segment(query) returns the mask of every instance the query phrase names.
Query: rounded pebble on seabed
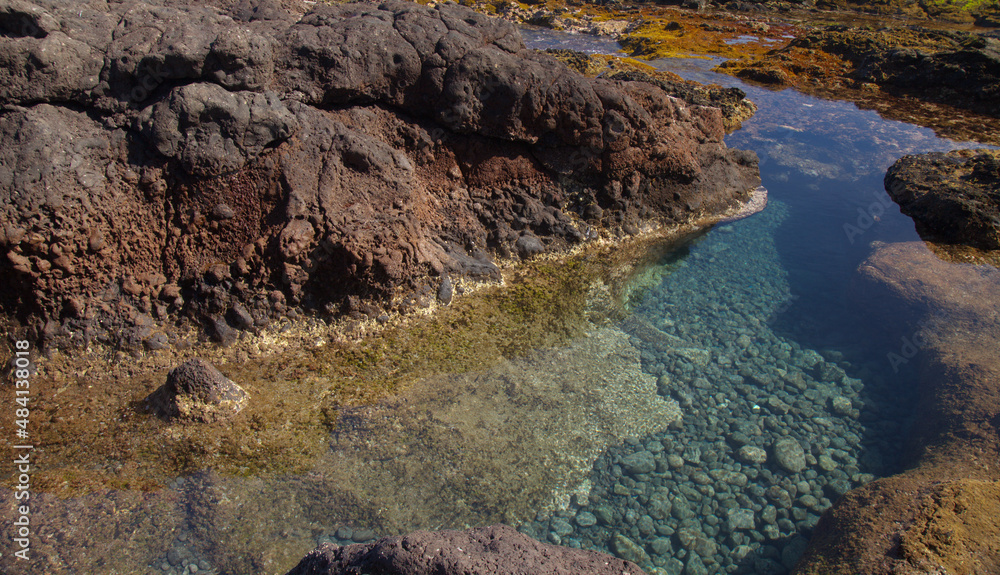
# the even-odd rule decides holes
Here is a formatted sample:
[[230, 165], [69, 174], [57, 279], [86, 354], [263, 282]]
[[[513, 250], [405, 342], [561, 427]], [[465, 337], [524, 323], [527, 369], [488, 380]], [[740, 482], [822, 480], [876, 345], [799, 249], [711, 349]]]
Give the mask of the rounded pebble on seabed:
[[791, 473], [798, 473], [806, 468], [806, 454], [799, 442], [794, 439], [789, 438], [785, 438], [776, 442], [773, 447], [773, 451], [775, 459], [779, 466]]
[[550, 522], [551, 530], [561, 537], [569, 536], [574, 530], [572, 526], [565, 520], [561, 518], [555, 518]]
[[363, 543], [375, 538], [374, 537], [374, 533], [370, 530], [366, 529], [355, 529], [351, 538], [355, 542], [359, 543]]
[[738, 452], [740, 458], [743, 462], [759, 465], [765, 463], [767, 459], [767, 454], [762, 448], [751, 445], [744, 445]]
[[586, 511], [582, 511], [575, 516], [575, 521], [578, 525], [582, 527], [589, 527], [595, 525], [597, 522], [597, 517], [592, 513]]
[[347, 541], [352, 540], [353, 534], [353, 529], [347, 526], [341, 526], [336, 530], [335, 535], [337, 538], [343, 541]]

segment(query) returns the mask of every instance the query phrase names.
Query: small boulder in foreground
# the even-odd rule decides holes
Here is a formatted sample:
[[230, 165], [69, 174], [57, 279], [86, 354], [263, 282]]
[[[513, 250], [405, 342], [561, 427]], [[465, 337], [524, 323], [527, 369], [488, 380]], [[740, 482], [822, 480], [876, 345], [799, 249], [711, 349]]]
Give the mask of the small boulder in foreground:
[[180, 365], [169, 372], [166, 383], [154, 392], [147, 400], [158, 413], [166, 418], [186, 421], [213, 422], [228, 418], [237, 414], [247, 405], [249, 398], [248, 393], [209, 363], [199, 358], [195, 358]]
[[371, 543], [342, 546], [324, 544], [308, 554], [286, 575], [333, 575], [353, 573], [378, 573], [382, 575], [513, 575], [517, 574], [548, 575], [571, 573], [584, 573], [596, 575], [643, 575], [643, 571], [634, 563], [597, 552], [545, 544], [531, 538], [506, 525], [496, 525], [462, 531], [419, 531], [408, 535], [382, 538]]

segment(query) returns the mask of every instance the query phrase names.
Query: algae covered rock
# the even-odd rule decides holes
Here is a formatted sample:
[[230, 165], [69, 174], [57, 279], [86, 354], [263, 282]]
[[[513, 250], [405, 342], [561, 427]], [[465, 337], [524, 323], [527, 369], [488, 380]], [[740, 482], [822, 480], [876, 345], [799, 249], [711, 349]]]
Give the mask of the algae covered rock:
[[151, 396], [150, 401], [160, 414], [172, 419], [185, 421], [214, 422], [236, 415], [247, 405], [250, 396], [240, 386], [226, 377], [217, 369], [206, 361], [196, 358], [182, 364], [169, 372], [166, 383]]

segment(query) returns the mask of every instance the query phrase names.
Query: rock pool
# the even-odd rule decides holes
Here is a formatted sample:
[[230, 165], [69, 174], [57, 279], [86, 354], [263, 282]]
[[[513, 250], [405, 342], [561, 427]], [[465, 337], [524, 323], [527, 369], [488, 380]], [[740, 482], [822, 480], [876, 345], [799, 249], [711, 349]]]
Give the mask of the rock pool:
[[[379, 405], [344, 410], [327, 451], [307, 474], [274, 477], [234, 476], [208, 470], [181, 477], [158, 491], [102, 490], [66, 500], [40, 493], [35, 518], [41, 535], [29, 573], [283, 573], [317, 542], [358, 542], [417, 529], [460, 528], [502, 520], [541, 540], [611, 552], [640, 564], [651, 573], [785, 573], [800, 556], [821, 514], [848, 490], [898, 470], [900, 445], [910, 421], [915, 361], [901, 361], [900, 339], [918, 329], [916, 317], [897, 313], [891, 322], [872, 318], [854, 289], [855, 270], [879, 244], [918, 240], [911, 220], [901, 215], [882, 189], [883, 171], [902, 154], [953, 149], [964, 145], [935, 137], [931, 130], [886, 120], [847, 103], [814, 99], [791, 91], [769, 92], [708, 71], [713, 60], [668, 60], [653, 63], [692, 79], [742, 87], [759, 106], [758, 114], [727, 139], [729, 145], [756, 151], [770, 202], [764, 212], [713, 228], [667, 249], [623, 286], [625, 312], [606, 313], [612, 297], [598, 289], [587, 299], [595, 312], [584, 336], [466, 372], [426, 378]], [[530, 31], [525, 36], [535, 46], [606, 52], [615, 47], [605, 39]]]

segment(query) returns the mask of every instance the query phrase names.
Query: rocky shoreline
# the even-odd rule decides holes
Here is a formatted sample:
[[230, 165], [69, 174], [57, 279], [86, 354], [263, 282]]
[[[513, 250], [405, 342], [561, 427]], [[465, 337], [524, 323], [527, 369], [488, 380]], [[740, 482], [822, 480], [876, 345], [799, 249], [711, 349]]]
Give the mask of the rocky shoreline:
[[579, 33], [607, 35], [618, 40], [632, 57], [647, 59], [666, 57], [711, 55], [728, 59], [715, 69], [776, 90], [792, 87], [817, 97], [849, 100], [891, 119], [928, 126], [946, 137], [999, 144], [1000, 121], [994, 104], [1000, 85], [998, 54], [1000, 6], [987, 3], [964, 7], [903, 1], [875, 5], [846, 2], [768, 2], [687, 2], [677, 6], [584, 3], [579, 5], [548, 3], [527, 10], [508, 4], [476, 3], [477, 9], [519, 22]]
[[[41, 406], [77, 401], [96, 424], [78, 437], [75, 424], [53, 414], [46, 440], [71, 462], [66, 437], [100, 446], [112, 464], [98, 470], [66, 467], [39, 480], [48, 489], [123, 486], [122, 501], [137, 508], [163, 477], [212, 462], [237, 474], [296, 469], [322, 449], [345, 396], [363, 405], [386, 391], [364, 389], [369, 373], [396, 374], [408, 354], [468, 369], [480, 361], [476, 351], [392, 346], [426, 336], [425, 328], [356, 350], [312, 351], [328, 344], [320, 328], [280, 339], [278, 326], [337, 323], [353, 334], [438, 305], [457, 312], [431, 328], [454, 334], [481, 320], [490, 336], [467, 340], [505, 358], [534, 346], [506, 335], [535, 329], [527, 317], [570, 338], [597, 284], [580, 279], [587, 264], [559, 257], [537, 267], [555, 279], [543, 287], [510, 276], [505, 262], [562, 254], [601, 238], [625, 238], [656, 226], [740, 218], [765, 203], [753, 155], [726, 148], [721, 138], [754, 112], [742, 91], [702, 87], [628, 64], [576, 53], [539, 54], [525, 49], [513, 27], [452, 4], [364, 3], [315, 7], [294, 1], [234, 0], [214, 9], [172, 0], [136, 7], [114, 2], [78, 11], [53, 0], [0, 2], [0, 54], [10, 62], [0, 95], [0, 273], [14, 285], [0, 293], [4, 330], [55, 349], [107, 349], [117, 365], [101, 378], [82, 358], [70, 359]], [[657, 573], [704, 567], [790, 569], [803, 573], [855, 572], [887, 573], [944, 568], [957, 573], [993, 571], [1000, 534], [995, 506], [973, 507], [997, 498], [995, 273], [946, 267], [915, 245], [881, 248], [859, 272], [871, 300], [947, 311], [954, 323], [928, 340], [920, 413], [930, 423], [909, 444], [911, 471], [873, 482], [846, 437], [874, 410], [835, 360], [768, 343], [774, 353], [813, 363], [780, 372], [767, 403], [731, 406], [773, 375], [764, 365], [714, 389], [698, 378], [661, 376], [658, 395], [730, 410], [728, 434], [703, 461], [689, 440], [628, 442], [598, 464], [619, 469], [617, 489], [637, 526], [611, 539], [611, 549]], [[776, 55], [801, 49], [821, 64], [841, 55], [817, 91], [887, 103], [886, 94], [942, 100], [988, 114], [995, 40], [987, 34], [916, 32], [929, 42], [956, 41], [947, 51], [889, 50], [859, 30], [825, 29], [734, 72], [742, 77], [801, 88], [817, 76], [791, 57], [772, 71]], [[467, 532], [422, 533], [349, 547], [324, 546], [307, 556], [293, 573], [331, 573], [372, 566], [409, 573], [446, 569], [497, 572], [495, 555], [529, 557], [535, 573], [570, 568], [642, 573], [636, 564], [584, 551], [544, 545], [502, 526]], [[250, 392], [213, 370], [225, 395], [194, 418], [212, 422], [217, 403], [234, 419], [228, 429], [138, 422], [135, 391], [152, 392], [165, 365], [209, 346], [214, 340], [225, 371]], [[995, 250], [995, 205], [972, 234], [951, 233], [931, 217], [944, 200], [917, 195], [928, 166], [995, 175], [995, 154], [957, 153], [900, 161], [885, 178], [888, 189], [930, 234]], [[555, 542], [579, 526], [583, 542], [605, 542], [604, 513], [577, 496], [569, 510], [540, 514], [523, 529]], [[161, 571], [219, 564], [264, 570], [260, 557], [233, 559], [238, 549], [216, 550], [211, 563], [190, 551], [189, 530], [222, 548], [231, 533], [185, 524]], [[625, 321], [643, 361], [672, 373], [703, 361], [705, 350], [673, 348], [657, 328]], [[666, 502], [663, 532], [649, 532], [640, 502], [651, 485], [672, 489], [691, 481], [705, 488], [689, 496], [709, 508], [702, 523], [681, 502]], [[966, 95], [902, 84], [918, 67], [926, 81], [968, 58], [983, 58], [983, 67]], [[467, 286], [502, 281], [505, 295], [488, 300], [508, 314], [495, 324], [460, 306]], [[221, 483], [196, 476], [182, 483], [228, 526], [236, 516]], [[772, 473], [761, 466], [767, 458], [797, 479], [750, 497], [729, 486]], [[398, 550], [443, 544], [484, 553], [431, 560]], [[277, 343], [298, 350], [256, 372], [244, 363]], [[838, 433], [836, 441], [810, 443], [798, 411]], [[680, 541], [686, 560], [654, 564], [638, 542], [663, 550]], [[591, 18], [589, 32], [617, 35], [643, 31], [630, 24]], [[723, 35], [777, 33], [754, 16]], [[192, 415], [173, 397], [157, 407], [163, 418]], [[723, 556], [711, 536], [729, 530], [738, 553]], [[137, 471], [135, 459], [153, 443], [163, 460]], [[742, 8], [755, 13], [787, 12], [789, 4], [769, 3]], [[334, 355], [344, 363], [332, 371], [309, 371]], [[969, 311], [956, 280], [984, 306]], [[986, 120], [967, 134], [988, 140], [992, 124]], [[763, 441], [787, 424], [792, 438]], [[331, 398], [334, 379], [355, 386]], [[697, 416], [692, 424], [706, 430], [718, 418]], [[655, 55], [659, 39], [634, 44]], [[214, 392], [185, 389], [198, 403]], [[126, 369], [127, 353], [149, 363]], [[660, 32], [692, 31], [685, 21]], [[742, 425], [763, 410], [761, 427]], [[283, 405], [311, 399], [299, 413]], [[809, 376], [827, 387], [808, 393]], [[808, 551], [798, 531], [815, 534]], [[125, 431], [113, 446], [98, 439]], [[409, 413], [419, 429], [421, 409]], [[44, 503], [61, 510], [55, 494]], [[99, 511], [119, 514], [113, 502]]]
[[318, 5], [261, 1], [223, 3], [223, 10], [175, 2], [75, 10], [56, 2], [12, 3], [0, 14], [11, 32], [0, 45], [6, 60], [23, 62], [4, 82], [0, 167], [2, 230], [0, 272], [13, 280], [0, 299], [3, 314], [23, 326], [17, 333], [50, 347], [81, 347], [93, 342], [126, 349], [159, 349], [173, 344], [177, 319], [201, 325], [212, 339], [224, 345], [281, 317], [303, 313], [374, 319], [424, 306], [457, 277], [499, 279], [496, 260], [564, 249], [604, 233], [634, 233], [648, 224], [684, 222], [725, 210], [747, 199], [759, 182], [754, 155], [725, 148], [720, 108], [686, 103], [649, 82], [585, 79], [547, 56], [526, 50], [513, 26], [452, 4], [425, 7], [411, 3]]

